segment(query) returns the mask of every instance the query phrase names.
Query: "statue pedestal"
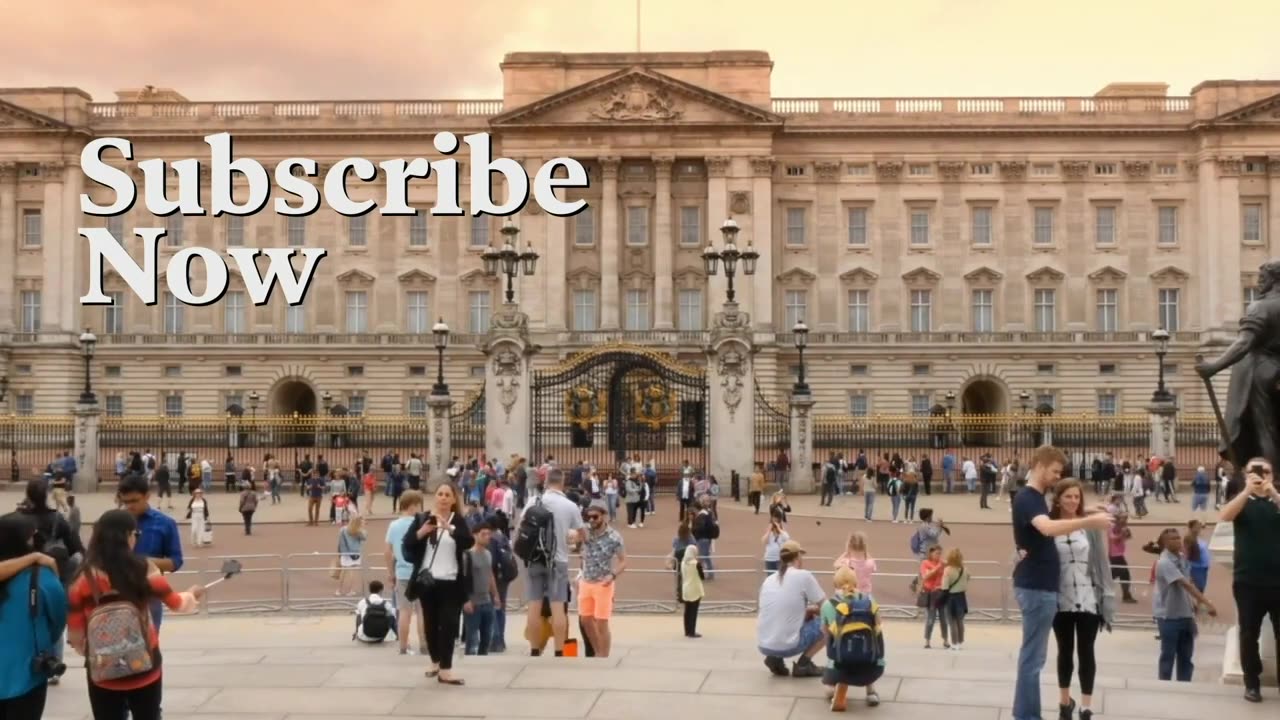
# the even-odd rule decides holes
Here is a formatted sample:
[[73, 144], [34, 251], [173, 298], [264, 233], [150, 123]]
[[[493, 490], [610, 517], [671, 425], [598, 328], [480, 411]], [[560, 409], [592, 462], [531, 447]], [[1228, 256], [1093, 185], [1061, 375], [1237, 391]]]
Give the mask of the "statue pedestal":
[[[1224, 685], [1243, 686], [1243, 673], [1240, 662], [1239, 647], [1239, 625], [1234, 625], [1227, 631], [1223, 662], [1222, 681]], [[1230, 572], [1233, 566], [1234, 533], [1232, 523], [1218, 523], [1210, 540], [1210, 550], [1215, 564]], [[1277, 648], [1274, 636], [1268, 622], [1264, 620], [1260, 640], [1260, 653], [1263, 664], [1261, 683], [1263, 687], [1276, 687]]]
[[813, 494], [817, 488], [813, 466], [814, 461], [812, 409], [816, 402], [811, 393], [792, 393], [790, 402], [791, 414], [791, 474], [789, 480], [789, 491], [795, 494]]

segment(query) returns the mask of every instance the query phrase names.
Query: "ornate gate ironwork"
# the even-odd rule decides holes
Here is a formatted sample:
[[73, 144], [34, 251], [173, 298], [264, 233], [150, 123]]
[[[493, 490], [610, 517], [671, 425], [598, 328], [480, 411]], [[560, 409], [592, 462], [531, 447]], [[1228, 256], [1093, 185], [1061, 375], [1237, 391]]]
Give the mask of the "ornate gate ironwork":
[[467, 396], [461, 403], [451, 407], [449, 416], [451, 447], [452, 454], [465, 459], [482, 454], [485, 450], [485, 395], [483, 387], [477, 393]]
[[782, 451], [790, 451], [791, 444], [790, 440], [791, 422], [789, 407], [784, 403], [777, 403], [765, 397], [758, 382], [755, 387], [756, 396], [754, 425], [755, 443], [755, 462], [764, 462], [767, 469], [774, 463]]
[[612, 344], [576, 356], [555, 367], [532, 374], [532, 463], [539, 463], [548, 455], [554, 456], [562, 467], [570, 467], [582, 460], [604, 471], [616, 469], [623, 459], [639, 456], [642, 462], [655, 462], [662, 482], [670, 483], [685, 460], [701, 470], [707, 467], [710, 432], [709, 390], [705, 369], [680, 363], [665, 355], [637, 346]]

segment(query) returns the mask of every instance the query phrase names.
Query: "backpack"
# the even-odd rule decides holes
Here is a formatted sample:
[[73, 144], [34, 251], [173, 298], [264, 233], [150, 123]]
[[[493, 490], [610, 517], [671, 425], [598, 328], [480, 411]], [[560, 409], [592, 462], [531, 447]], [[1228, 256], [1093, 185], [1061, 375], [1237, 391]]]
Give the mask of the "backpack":
[[914, 556], [918, 556], [922, 555], [924, 551], [923, 542], [923, 538], [920, 532], [918, 531], [910, 538], [910, 551]]
[[[150, 647], [149, 638], [151, 623], [149, 611], [122, 598], [113, 592], [98, 596], [95, 591], [96, 606], [89, 614], [85, 630], [86, 646], [86, 662], [90, 679], [95, 683], [125, 679], [150, 672], [159, 666], [158, 658]], [[92, 586], [97, 579], [85, 577]]]
[[878, 662], [882, 657], [881, 639], [876, 620], [878, 606], [869, 596], [860, 595], [837, 602], [836, 597], [828, 600], [835, 612], [835, 619], [827, 625], [829, 637], [827, 645], [827, 653], [837, 670], [848, 670], [860, 668]]
[[516, 563], [509, 543], [505, 536], [495, 532], [489, 548], [493, 556], [493, 565], [495, 580], [500, 584], [509, 584], [519, 577], [518, 563]]
[[66, 521], [55, 511], [50, 511], [46, 513], [35, 514], [40, 552], [54, 558], [57, 568], [57, 573], [64, 586], [68, 584], [73, 574], [72, 557], [69, 549], [58, 533], [59, 523]]
[[534, 505], [526, 509], [522, 516], [513, 545], [515, 555], [525, 562], [526, 566], [534, 563], [550, 565], [554, 559], [556, 546], [554, 514], [544, 504], [540, 497]]
[[838, 472], [836, 468], [833, 464], [829, 463], [825, 465], [824, 479], [827, 484], [835, 484], [838, 479]]
[[370, 640], [379, 641], [384, 640], [390, 631], [391, 627], [390, 615], [385, 602], [376, 604], [368, 603], [361, 620], [361, 633]]

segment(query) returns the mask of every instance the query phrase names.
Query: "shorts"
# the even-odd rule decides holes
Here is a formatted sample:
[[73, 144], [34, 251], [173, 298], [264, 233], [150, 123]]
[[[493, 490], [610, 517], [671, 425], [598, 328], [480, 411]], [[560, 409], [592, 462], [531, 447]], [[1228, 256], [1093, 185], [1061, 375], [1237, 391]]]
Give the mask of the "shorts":
[[397, 578], [394, 589], [394, 603], [398, 613], [406, 612], [413, 608], [416, 603], [408, 599], [406, 594], [410, 583], [410, 579], [403, 579]]
[[545, 598], [554, 603], [568, 602], [569, 592], [569, 570], [567, 562], [556, 562], [549, 566], [541, 564], [531, 564], [525, 569], [526, 585], [525, 601], [530, 603], [537, 602]]
[[768, 657], [777, 657], [785, 659], [801, 655], [816, 643], [823, 636], [820, 619], [816, 617], [804, 622], [800, 630], [799, 638], [795, 647], [783, 650], [769, 649], [761, 647], [758, 648], [761, 654]]
[[614, 603], [616, 584], [612, 583], [606, 585], [600, 582], [590, 582], [583, 580], [579, 582], [578, 605], [578, 613], [580, 617], [592, 618], [600, 620], [608, 620], [611, 616]]

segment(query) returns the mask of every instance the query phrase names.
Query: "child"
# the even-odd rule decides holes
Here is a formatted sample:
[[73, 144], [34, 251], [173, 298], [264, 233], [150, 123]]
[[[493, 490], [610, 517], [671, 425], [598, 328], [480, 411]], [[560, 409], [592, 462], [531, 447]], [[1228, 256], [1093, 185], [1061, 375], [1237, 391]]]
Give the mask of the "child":
[[501, 604], [494, 569], [493, 556], [489, 549], [493, 529], [487, 522], [481, 522], [472, 529], [475, 545], [464, 555], [464, 561], [469, 567], [464, 576], [470, 579], [471, 587], [467, 589], [467, 600], [463, 606], [464, 618], [464, 654], [469, 655], [488, 655], [491, 647], [495, 620], [495, 608]]
[[334, 504], [337, 524], [342, 525], [346, 525], [350, 520], [351, 515], [350, 510], [350, 500], [347, 494], [343, 493], [335, 495], [334, 500]]
[[1183, 539], [1176, 529], [1170, 528], [1162, 532], [1158, 541], [1162, 551], [1156, 565], [1153, 609], [1160, 635], [1160, 651], [1158, 665], [1158, 679], [1165, 681], [1173, 679], [1176, 664], [1177, 682], [1188, 682], [1192, 681], [1195, 637], [1197, 633], [1195, 617], [1198, 605], [1203, 605], [1211, 617], [1217, 617], [1216, 609], [1195, 586], [1188, 576], [1188, 564], [1179, 554], [1183, 548]]
[[858, 579], [858, 592], [871, 596], [873, 590], [873, 575], [877, 570], [877, 563], [869, 554], [866, 534], [861, 532], [854, 532], [848, 538], [846, 550], [834, 561], [834, 567], [837, 571], [840, 567], [846, 567], [854, 571]]
[[374, 512], [374, 504], [376, 480], [372, 470], [363, 475], [362, 482], [364, 493], [368, 498], [366, 510], [368, 515], [373, 516]]
[[828, 660], [822, 682], [827, 687], [833, 713], [847, 710], [847, 691], [849, 686], [866, 687], [866, 704], [873, 708], [881, 702], [873, 684], [883, 675], [885, 668], [885, 650], [878, 605], [870, 595], [858, 591], [859, 577], [850, 567], [841, 567], [835, 571], [833, 597], [822, 604], [820, 612], [823, 632], [826, 639]]
[[369, 583], [367, 597], [359, 601], [355, 610], [356, 628], [351, 639], [367, 643], [375, 644], [383, 642], [389, 633], [395, 634], [397, 626], [396, 609], [384, 600], [381, 595], [385, 585], [380, 581], [374, 580]]
[[699, 560], [697, 544], [686, 545], [679, 568], [679, 601], [684, 605], [684, 629], [685, 637], [694, 639], [702, 637], [695, 631], [700, 603], [705, 596], [703, 581], [705, 577], [704, 569]]
[[964, 565], [963, 555], [957, 547], [947, 553], [942, 583], [942, 606], [944, 626], [950, 626], [951, 649], [959, 652], [962, 648], [965, 631], [964, 619], [968, 612], [966, 591], [970, 576]]

